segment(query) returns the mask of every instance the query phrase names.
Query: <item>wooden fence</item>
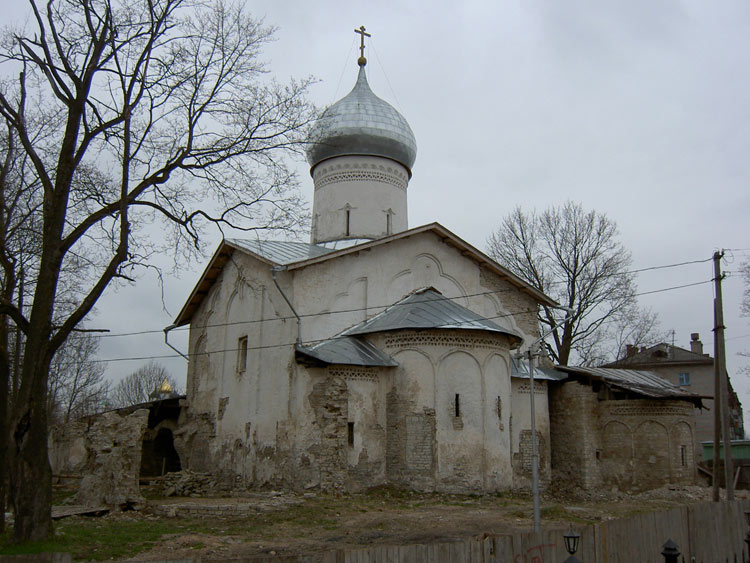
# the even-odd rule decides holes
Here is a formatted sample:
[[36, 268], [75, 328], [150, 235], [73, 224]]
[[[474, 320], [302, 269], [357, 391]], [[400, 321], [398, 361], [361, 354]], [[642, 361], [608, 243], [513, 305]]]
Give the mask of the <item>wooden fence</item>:
[[[750, 501], [727, 501], [718, 503], [704, 503], [658, 512], [652, 512], [575, 528], [582, 538], [576, 556], [582, 563], [663, 563], [662, 546], [670, 537], [679, 547], [685, 562], [708, 563], [742, 562], [745, 546], [744, 540], [747, 526], [743, 510], [750, 510]], [[299, 557], [285, 560], [309, 563], [463, 563], [561, 563], [569, 556], [564, 547], [563, 534], [568, 528], [549, 528], [536, 535], [532, 532], [494, 536], [485, 535], [458, 542], [400, 546], [371, 546], [360, 549], [337, 550], [321, 555]]]

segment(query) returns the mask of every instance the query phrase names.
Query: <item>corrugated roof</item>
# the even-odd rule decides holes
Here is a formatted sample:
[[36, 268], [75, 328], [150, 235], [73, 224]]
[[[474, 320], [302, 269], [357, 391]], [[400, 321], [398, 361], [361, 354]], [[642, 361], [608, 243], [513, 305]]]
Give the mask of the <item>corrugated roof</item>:
[[570, 366], [557, 366], [556, 369], [570, 373], [583, 375], [603, 381], [626, 390], [634, 392], [647, 397], [662, 398], [669, 398], [698, 400], [707, 396], [690, 393], [683, 390], [678, 386], [649, 371], [609, 368]]
[[445, 297], [433, 288], [420, 289], [371, 318], [341, 333], [347, 335], [361, 335], [403, 329], [446, 329], [479, 330], [503, 334], [514, 337], [520, 344], [522, 337], [517, 331], [500, 325], [483, 317]]
[[394, 367], [399, 365], [395, 360], [368, 342], [362, 339], [344, 336], [330, 339], [310, 347], [297, 346], [297, 355], [309, 360], [313, 360], [313, 363], [350, 365], [374, 367]]
[[310, 243], [283, 241], [228, 239], [226, 242], [238, 248], [246, 250], [264, 258], [267, 260], [279, 265], [286, 265], [304, 260], [318, 257], [330, 253], [336, 249], [328, 248]]

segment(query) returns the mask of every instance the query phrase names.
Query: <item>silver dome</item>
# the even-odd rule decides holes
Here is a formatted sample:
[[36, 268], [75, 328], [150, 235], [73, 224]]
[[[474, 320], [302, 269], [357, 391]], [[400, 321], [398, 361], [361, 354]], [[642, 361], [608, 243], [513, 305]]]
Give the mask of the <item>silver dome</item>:
[[406, 167], [410, 173], [416, 158], [416, 143], [414, 135], [409, 125], [403, 116], [389, 104], [375, 95], [370, 89], [366, 77], [364, 64], [360, 64], [358, 79], [351, 92], [326, 110], [313, 128], [307, 153], [307, 159], [312, 169], [322, 161], [336, 156], [357, 155], [380, 156], [392, 159]]

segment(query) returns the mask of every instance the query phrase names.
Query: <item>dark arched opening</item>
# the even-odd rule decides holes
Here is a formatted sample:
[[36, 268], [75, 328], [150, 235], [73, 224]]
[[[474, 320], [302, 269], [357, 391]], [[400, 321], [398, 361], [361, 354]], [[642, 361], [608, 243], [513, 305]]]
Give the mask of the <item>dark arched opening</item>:
[[168, 428], [160, 428], [156, 434], [144, 437], [142, 448], [141, 469], [139, 474], [143, 477], [150, 477], [159, 476], [169, 472], [181, 471], [181, 465], [179, 456], [175, 448], [172, 431]]

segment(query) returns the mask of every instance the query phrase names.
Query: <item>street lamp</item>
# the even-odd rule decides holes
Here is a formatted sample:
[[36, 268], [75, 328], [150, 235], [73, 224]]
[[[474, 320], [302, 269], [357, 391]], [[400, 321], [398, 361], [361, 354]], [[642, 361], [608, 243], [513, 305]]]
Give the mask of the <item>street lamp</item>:
[[678, 545], [674, 543], [671, 538], [664, 544], [662, 553], [665, 563], [678, 563], [678, 558], [680, 555], [680, 553]]
[[563, 536], [566, 550], [570, 556], [562, 563], [580, 563], [580, 560], [574, 555], [577, 551], [579, 544], [580, 538], [580, 534], [576, 533], [571, 527]]

